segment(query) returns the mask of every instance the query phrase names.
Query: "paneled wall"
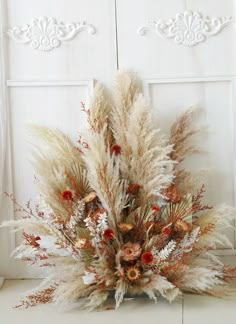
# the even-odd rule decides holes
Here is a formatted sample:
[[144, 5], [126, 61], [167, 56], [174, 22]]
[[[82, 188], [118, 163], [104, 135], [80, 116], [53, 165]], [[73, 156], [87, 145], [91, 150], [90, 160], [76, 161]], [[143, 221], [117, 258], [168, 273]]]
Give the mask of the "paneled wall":
[[[36, 0], [1, 0], [2, 33], [1, 50], [2, 91], [6, 96], [1, 109], [6, 113], [9, 127], [5, 129], [8, 138], [7, 147], [7, 161], [4, 173], [4, 190], [14, 193], [18, 201], [22, 202], [36, 195], [33, 169], [30, 163], [30, 137], [25, 125], [35, 123], [55, 127], [63, 130], [76, 140], [78, 131], [86, 127], [85, 117], [80, 108], [81, 101], [88, 103], [94, 83], [97, 79], [110, 87], [117, 68], [133, 69], [143, 79], [145, 94], [154, 108], [154, 115], [162, 129], [168, 133], [169, 126], [179, 111], [188, 106], [196, 104], [204, 108], [202, 118], [209, 128], [208, 134], [204, 134], [201, 143], [204, 149], [210, 152], [188, 162], [190, 167], [209, 168], [207, 199], [214, 204], [225, 202], [234, 205], [235, 193], [235, 168], [234, 164], [235, 150], [235, 77], [236, 72], [235, 57], [235, 0], [229, 0], [100, 0]], [[6, 277], [30, 277], [40, 275], [20, 262], [9, 259], [9, 254], [15, 245], [15, 235], [9, 236], [7, 230], [0, 233], [0, 273]], [[1, 216], [3, 220], [17, 217], [8, 201], [4, 201]], [[228, 235], [231, 242], [235, 245], [234, 231], [229, 231]], [[235, 253], [226, 247], [222, 253]]]

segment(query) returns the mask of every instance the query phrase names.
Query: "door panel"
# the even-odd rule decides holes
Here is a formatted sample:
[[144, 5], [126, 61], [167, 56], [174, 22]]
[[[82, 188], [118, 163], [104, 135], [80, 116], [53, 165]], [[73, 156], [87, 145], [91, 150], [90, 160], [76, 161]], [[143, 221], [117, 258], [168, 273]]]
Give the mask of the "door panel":
[[[26, 129], [27, 124], [38, 124], [57, 128], [67, 133], [75, 143], [78, 137], [78, 132], [86, 128], [86, 116], [81, 110], [81, 102], [88, 104], [93, 88], [93, 79], [97, 79], [105, 84], [110, 84], [113, 80], [117, 65], [115, 23], [115, 12], [114, 1], [106, 0], [74, 0], [68, 1], [62, 0], [52, 1], [42, 0], [38, 1], [22, 0], [1, 0], [0, 12], [3, 18], [2, 25], [5, 37], [1, 39], [4, 47], [1, 64], [5, 72], [2, 86], [8, 98], [6, 106], [9, 116], [9, 129], [7, 159], [4, 183], [4, 191], [12, 193], [20, 204], [24, 204], [30, 199], [34, 200], [37, 194], [33, 168], [30, 163], [31, 153], [30, 136]], [[0, 235], [0, 275], [6, 278], [16, 278], [42, 276], [43, 274], [22, 262], [9, 259], [9, 256], [21, 239], [19, 235], [9, 234], [9, 229], [3, 229]], [[17, 219], [18, 216], [9, 200], [5, 199], [1, 211], [1, 220], [8, 219]]]

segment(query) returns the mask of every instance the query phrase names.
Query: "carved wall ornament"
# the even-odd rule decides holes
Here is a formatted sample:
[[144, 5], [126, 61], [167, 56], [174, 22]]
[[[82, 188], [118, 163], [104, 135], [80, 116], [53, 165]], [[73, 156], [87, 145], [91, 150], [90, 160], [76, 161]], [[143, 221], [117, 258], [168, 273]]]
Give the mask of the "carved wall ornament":
[[228, 16], [219, 17], [215, 18], [211, 18], [207, 16], [204, 17], [201, 13], [197, 12], [186, 11], [182, 13], [177, 13], [175, 18], [171, 18], [167, 20], [160, 19], [156, 21], [150, 22], [138, 29], [138, 35], [144, 36], [148, 30], [154, 31], [158, 35], [162, 37], [167, 38], [174, 39], [176, 43], [182, 45], [190, 47], [194, 46], [206, 40], [208, 36], [214, 36], [218, 34], [221, 30], [232, 22], [232, 17]]
[[32, 48], [42, 51], [50, 51], [58, 47], [65, 41], [71, 40], [76, 37], [78, 33], [85, 30], [90, 34], [95, 34], [96, 30], [94, 26], [90, 24], [84, 22], [68, 23], [58, 22], [55, 18], [51, 17], [36, 17], [31, 20], [30, 24], [25, 25], [21, 27], [15, 27], [8, 29], [7, 33], [11, 38], [17, 42], [25, 44], [30, 44]]

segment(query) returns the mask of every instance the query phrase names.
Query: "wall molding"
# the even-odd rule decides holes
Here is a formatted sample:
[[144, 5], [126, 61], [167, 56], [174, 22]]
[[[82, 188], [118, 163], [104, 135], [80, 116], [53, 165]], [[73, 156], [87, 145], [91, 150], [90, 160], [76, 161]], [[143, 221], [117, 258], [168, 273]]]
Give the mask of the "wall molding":
[[59, 22], [53, 17], [39, 16], [41, 17], [32, 18], [30, 23], [25, 25], [21, 27], [18, 26], [7, 29], [7, 35], [11, 38], [18, 43], [29, 44], [33, 49], [47, 52], [55, 49], [61, 46], [64, 41], [68, 41], [74, 39], [79, 32], [86, 31], [92, 35], [96, 33], [96, 30], [94, 26], [85, 22], [75, 22], [67, 23]]
[[214, 36], [220, 33], [222, 29], [229, 25], [232, 21], [232, 16], [212, 17], [205, 16], [201, 13], [196, 11], [184, 11], [186, 12], [176, 14], [175, 18], [163, 19], [159, 19], [156, 21], [151, 21], [146, 24], [142, 26], [138, 29], [138, 35], [143, 36], [149, 31], [152, 31], [159, 36], [169, 39], [174, 39], [175, 43], [183, 46], [192, 47], [199, 44], [203, 42], [210, 36]]
[[43, 79], [27, 80], [16, 79], [14, 80], [6, 80], [6, 87], [8, 88], [12, 88], [33, 87], [79, 87], [84, 86], [88, 88], [88, 95], [90, 98], [93, 94], [93, 91], [95, 83], [95, 79], [75, 80], [41, 80]]
[[[14, 220], [14, 207], [12, 203], [3, 199], [3, 192], [5, 191], [13, 194], [13, 179], [12, 156], [12, 144], [10, 132], [11, 132], [10, 117], [10, 109], [8, 93], [6, 85], [6, 81], [8, 77], [8, 58], [7, 43], [5, 37], [3, 37], [5, 28], [4, 27], [7, 23], [7, 8], [6, 1], [0, 0], [0, 95], [1, 99], [0, 108], [0, 117], [2, 125], [0, 127], [1, 128], [0, 135], [0, 141], [3, 146], [1, 150], [0, 165], [0, 211], [5, 210], [6, 215], [0, 215], [0, 222], [4, 219], [10, 220]], [[6, 259], [4, 259], [6, 253], [11, 254], [16, 246], [16, 236], [9, 233], [7, 236], [6, 246], [0, 246], [0, 256], [3, 257], [3, 264]], [[0, 279], [0, 287], [3, 283], [3, 276]], [[4, 181], [2, 181], [5, 175]], [[11, 269], [9, 269], [10, 274]]]
[[94, 84], [94, 79], [76, 80], [44, 80], [40, 79], [28, 80], [19, 79], [16, 79], [12, 80], [7, 80], [6, 83], [7, 87], [38, 87], [45, 86], [43, 87], [60, 86], [87, 86], [91, 88], [93, 88]]
[[[233, 121], [233, 155], [235, 160], [236, 158], [236, 112], [234, 108], [236, 103], [236, 76], [220, 75], [222, 76], [196, 76], [190, 77], [186, 76], [186, 77], [181, 76], [171, 77], [167, 77], [148, 79], [143, 78], [143, 87], [145, 96], [149, 102], [151, 101], [150, 88], [151, 85], [165, 84], [184, 83], [193, 83], [216, 82], [229, 82], [231, 88], [231, 92], [232, 96], [231, 99], [232, 105], [231, 113]], [[226, 248], [218, 249], [211, 251], [215, 254], [219, 256], [236, 256], [236, 232], [235, 230], [232, 245], [233, 243], [233, 248]], [[233, 182], [233, 195], [234, 205], [236, 208], [236, 165], [233, 168], [233, 176], [232, 174]], [[234, 224], [236, 228], [236, 221], [235, 219]]]

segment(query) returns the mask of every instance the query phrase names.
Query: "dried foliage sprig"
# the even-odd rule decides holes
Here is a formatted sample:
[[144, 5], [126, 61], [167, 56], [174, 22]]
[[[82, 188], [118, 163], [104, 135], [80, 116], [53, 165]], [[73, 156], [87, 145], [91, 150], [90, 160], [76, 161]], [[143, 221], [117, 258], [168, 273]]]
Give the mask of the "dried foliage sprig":
[[180, 163], [189, 156], [193, 154], [200, 153], [201, 151], [195, 147], [192, 143], [193, 138], [201, 129], [194, 126], [193, 119], [194, 115], [198, 109], [195, 105], [186, 110], [181, 113], [173, 124], [171, 128], [170, 138], [170, 142], [173, 146], [173, 150], [171, 154], [171, 159]]
[[22, 213], [22, 220], [5, 222], [0, 226], [14, 226], [23, 231], [23, 243], [14, 251], [14, 256], [38, 266], [47, 266], [51, 271], [38, 288], [27, 296], [19, 306], [27, 307], [43, 303], [54, 302], [64, 306], [77, 305], [90, 310], [102, 307], [112, 292], [118, 308], [126, 294], [146, 294], [156, 302], [158, 296], [162, 296], [171, 302], [184, 291], [221, 297], [233, 292], [228, 284], [236, 275], [236, 269], [225, 265], [211, 252], [219, 244], [231, 244], [222, 231], [230, 226], [235, 217], [235, 209], [224, 205], [212, 209], [202, 202], [205, 189], [203, 172], [200, 177], [186, 169], [176, 168], [184, 159], [194, 153], [201, 152], [192, 144], [192, 138], [199, 132], [193, 125], [193, 107], [182, 113], [173, 124], [169, 141], [164, 138], [161, 132], [154, 127], [152, 120], [152, 113], [141, 92], [137, 79], [131, 73], [121, 72], [117, 76], [114, 104], [109, 102], [101, 85], [96, 85], [89, 109], [83, 103], [82, 108], [88, 116], [89, 130], [79, 149], [75, 147], [68, 137], [60, 132], [36, 126], [32, 129], [34, 133], [46, 146], [41, 147], [36, 145], [33, 153], [34, 163], [39, 180], [40, 198], [33, 209], [29, 200], [25, 207], [20, 206], [13, 196], [8, 195], [16, 205], [17, 211]]

